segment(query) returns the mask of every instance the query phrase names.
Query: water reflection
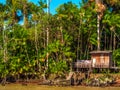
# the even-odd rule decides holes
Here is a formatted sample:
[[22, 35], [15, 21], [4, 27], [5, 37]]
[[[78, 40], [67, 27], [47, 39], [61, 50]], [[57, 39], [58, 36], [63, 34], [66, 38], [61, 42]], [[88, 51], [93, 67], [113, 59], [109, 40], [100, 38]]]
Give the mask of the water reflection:
[[104, 87], [106, 88], [98, 87], [84, 87], [80, 86], [74, 87], [61, 87], [49, 86], [45, 86], [35, 85], [31, 85], [23, 86], [19, 84], [10, 85], [12, 84], [4, 86], [0, 86], [0, 90], [120, 90], [120, 87]]

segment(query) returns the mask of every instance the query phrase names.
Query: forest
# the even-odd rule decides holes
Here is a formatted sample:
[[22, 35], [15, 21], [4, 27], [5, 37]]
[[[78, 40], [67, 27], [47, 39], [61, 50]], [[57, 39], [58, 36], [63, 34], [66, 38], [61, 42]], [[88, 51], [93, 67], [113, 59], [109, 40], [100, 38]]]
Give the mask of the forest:
[[[16, 77], [14, 78], [19, 79], [21, 75], [30, 75], [39, 78], [43, 76], [49, 77], [50, 73], [61, 77], [70, 71], [71, 67], [71, 63], [77, 60], [81, 60], [90, 59], [90, 51], [99, 50], [111, 50], [113, 54], [112, 60], [115, 61], [117, 66], [120, 66], [120, 0], [104, 0], [100, 3], [96, 4], [95, 0], [82, 0], [79, 6], [71, 2], [65, 3], [56, 8], [56, 14], [51, 14], [49, 6], [50, 2], [48, 6], [45, 0], [39, 0], [38, 4], [34, 4], [34, 3], [27, 0], [6, 0], [6, 3], [0, 3], [0, 78], [3, 78], [11, 76]], [[98, 36], [97, 28], [100, 31]], [[99, 40], [98, 38], [99, 35]]]

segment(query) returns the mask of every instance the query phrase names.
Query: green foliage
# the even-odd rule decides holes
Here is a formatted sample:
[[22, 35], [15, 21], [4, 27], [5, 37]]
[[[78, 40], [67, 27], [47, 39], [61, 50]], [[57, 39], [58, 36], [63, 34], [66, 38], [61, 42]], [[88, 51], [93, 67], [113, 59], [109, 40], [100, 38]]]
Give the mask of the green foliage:
[[53, 61], [55, 60], [50, 60], [49, 63], [49, 70], [48, 68], [49, 73], [51, 73], [61, 75], [70, 70], [69, 69], [69, 68], [66, 61], [64, 60], [60, 60], [59, 62]]
[[[26, 0], [6, 0], [6, 4], [0, 4], [0, 78], [6, 77], [11, 75], [15, 77], [21, 75], [25, 75], [29, 74], [36, 75], [36, 74], [39, 76], [47, 72], [47, 74], [56, 74], [61, 75], [65, 73], [70, 70], [70, 63], [75, 60], [78, 59], [89, 59], [89, 51], [96, 50], [97, 42], [97, 14], [95, 10], [95, 3], [86, 2], [82, 2], [81, 6], [79, 7], [75, 4], [71, 2], [66, 3], [62, 4], [56, 9], [57, 13], [55, 15], [49, 14], [49, 15], [43, 10], [47, 8], [46, 2], [44, 0], [40, 0], [39, 4], [37, 5]], [[120, 45], [119, 39], [120, 31], [120, 13], [115, 11], [116, 9], [118, 12], [119, 5], [117, 4], [113, 6], [109, 5], [109, 6], [104, 13], [103, 17], [102, 17], [100, 31], [101, 44], [102, 50], [107, 49], [116, 49], [113, 53], [113, 58], [117, 63], [118, 66], [120, 66], [119, 57], [120, 59], [120, 49], [119, 51]], [[47, 30], [49, 30], [49, 42], [47, 46], [47, 37]], [[23, 18], [24, 20], [23, 25], [19, 25], [18, 22]], [[48, 57], [48, 68], [46, 69], [47, 65], [46, 60]], [[49, 55], [47, 56], [47, 52]], [[108, 2], [105, 3], [108, 4]], [[112, 44], [114, 43], [115, 45]]]
[[113, 61], [115, 61], [118, 67], [119, 65], [120, 67], [120, 49], [117, 49], [113, 51]]

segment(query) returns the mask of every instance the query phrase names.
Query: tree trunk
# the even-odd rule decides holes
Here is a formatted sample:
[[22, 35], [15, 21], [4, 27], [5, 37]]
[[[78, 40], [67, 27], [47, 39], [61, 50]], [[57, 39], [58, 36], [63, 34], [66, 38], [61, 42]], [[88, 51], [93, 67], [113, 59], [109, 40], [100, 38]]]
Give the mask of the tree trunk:
[[97, 50], [100, 50], [100, 23], [99, 14], [97, 14], [97, 35], [98, 33], [97, 40]]
[[107, 47], [107, 40], [106, 33], [105, 31], [105, 36], [104, 43], [105, 41], [104, 48], [106, 51]]
[[114, 40], [113, 45], [113, 50], [117, 49], [116, 48], [116, 37], [114, 33], [114, 38], [113, 42]]
[[[47, 0], [47, 9], [48, 19], [47, 24], [48, 22], [47, 28], [47, 32], [46, 30], [47, 38], [46, 36], [47, 41], [46, 39], [47, 48], [48, 48], [49, 40], [49, 19], [50, 7], [50, 0]], [[46, 65], [47, 63], [46, 67], [47, 66], [48, 69], [48, 59], [49, 53], [47, 51]]]
[[112, 50], [113, 44], [112, 46], [113, 42], [113, 34], [111, 30], [110, 42], [109, 47], [110, 50]]
[[27, 28], [28, 26], [28, 15], [26, 14], [28, 14], [27, 10], [27, 6], [25, 2], [23, 2], [23, 14], [24, 24], [24, 28]]
[[[5, 63], [4, 68], [6, 72], [6, 64], [8, 60], [8, 55], [7, 57], [8, 52], [7, 47], [7, 40], [6, 29], [6, 25], [2, 26], [4, 27], [3, 30], [3, 34], [2, 32], [3, 36], [3, 62]], [[6, 82], [6, 74], [2, 73], [4, 74], [3, 77], [3, 81], [2, 81], [4, 85]]]

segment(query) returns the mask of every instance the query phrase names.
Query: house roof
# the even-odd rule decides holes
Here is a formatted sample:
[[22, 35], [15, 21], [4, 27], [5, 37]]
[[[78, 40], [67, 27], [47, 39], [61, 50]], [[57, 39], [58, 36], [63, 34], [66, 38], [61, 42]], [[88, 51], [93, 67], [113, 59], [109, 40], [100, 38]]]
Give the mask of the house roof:
[[99, 53], [99, 54], [102, 53], [112, 53], [112, 51], [91, 51], [90, 54]]

